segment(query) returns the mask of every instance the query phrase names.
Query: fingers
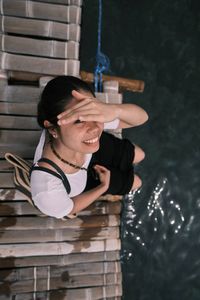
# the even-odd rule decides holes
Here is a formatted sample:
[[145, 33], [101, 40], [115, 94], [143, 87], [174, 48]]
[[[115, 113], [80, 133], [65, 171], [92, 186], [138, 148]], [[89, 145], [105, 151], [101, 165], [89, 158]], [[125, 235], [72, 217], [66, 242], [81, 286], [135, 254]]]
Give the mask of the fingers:
[[94, 167], [94, 169], [98, 172], [96, 173], [101, 173], [110, 172], [108, 169], [103, 166], [99, 165], [96, 164]]
[[58, 125], [64, 125], [68, 124], [77, 120], [84, 121], [92, 121], [99, 122], [103, 123], [105, 121], [105, 117], [103, 113], [103, 111], [101, 107], [101, 104], [95, 102], [88, 99], [86, 100], [81, 101], [85, 103], [76, 105], [71, 109], [66, 110], [64, 113], [59, 115]]
[[110, 170], [109, 170], [106, 168], [100, 165], [95, 165], [94, 168], [98, 175], [101, 183], [106, 184], [108, 187], [110, 180]]
[[87, 114], [83, 114], [85, 113], [81, 114], [81, 116], [79, 118], [80, 121], [88, 122], [92, 121], [102, 123], [104, 123], [104, 115], [102, 114], [97, 114], [94, 112], [93, 112], [89, 114], [88, 115], [88, 111]]
[[86, 98], [86, 95], [81, 93], [81, 92], [74, 90], [72, 92], [72, 96], [78, 100], [82, 100]]
[[64, 117], [65, 117], [69, 114], [75, 110], [79, 109], [79, 108], [83, 107], [88, 104], [92, 102], [92, 99], [90, 98], [88, 98], [81, 101], [81, 102], [73, 106], [73, 107], [66, 110], [58, 115], [57, 117], [59, 120]]

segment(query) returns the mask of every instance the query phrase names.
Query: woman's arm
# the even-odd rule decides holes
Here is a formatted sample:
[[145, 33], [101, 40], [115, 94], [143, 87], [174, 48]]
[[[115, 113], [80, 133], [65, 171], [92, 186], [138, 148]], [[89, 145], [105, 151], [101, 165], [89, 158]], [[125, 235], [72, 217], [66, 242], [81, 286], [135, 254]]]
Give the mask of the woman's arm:
[[134, 104], [109, 104], [112, 106], [111, 109], [116, 110], [114, 109], [118, 110], [117, 116], [118, 114], [118, 119], [120, 120], [118, 128], [126, 128], [133, 127], [141, 125], [147, 121], [148, 120], [148, 116], [144, 109]]
[[88, 191], [76, 196], [71, 198], [73, 201], [74, 205], [72, 211], [68, 214], [75, 214], [79, 212], [87, 207], [100, 197], [102, 194], [106, 192], [109, 186], [110, 180], [110, 171], [106, 168], [102, 166], [98, 165], [95, 165], [95, 170], [97, 173], [99, 177], [101, 183], [96, 187]]
[[72, 198], [70, 198], [60, 179], [46, 172], [38, 171], [35, 170], [31, 175], [31, 188], [32, 198], [34, 203], [43, 214], [58, 218], [62, 218], [68, 215], [74, 214], [82, 210], [98, 199], [101, 195], [107, 191], [109, 186], [110, 180], [110, 171], [102, 166], [97, 165], [94, 167], [98, 175], [101, 183], [95, 188], [87, 192], [81, 194]]
[[146, 112], [140, 107], [134, 104], [107, 104], [97, 100], [96, 98], [89, 97], [77, 91], [73, 91], [72, 95], [80, 102], [59, 115], [58, 118], [59, 119], [58, 124], [61, 125], [67, 124], [73, 122], [77, 120], [84, 121], [93, 121], [105, 123], [118, 119], [120, 120], [118, 128], [125, 128], [132, 127], [140, 125], [144, 123], [148, 120], [148, 116]]

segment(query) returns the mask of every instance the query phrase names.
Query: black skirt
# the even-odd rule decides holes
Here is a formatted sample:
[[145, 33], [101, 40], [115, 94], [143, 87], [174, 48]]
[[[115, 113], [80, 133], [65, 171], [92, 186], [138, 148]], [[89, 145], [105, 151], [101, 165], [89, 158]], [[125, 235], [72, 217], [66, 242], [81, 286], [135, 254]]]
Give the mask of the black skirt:
[[97, 177], [93, 168], [94, 164], [98, 164], [103, 166], [110, 170], [111, 174], [110, 183], [109, 187], [105, 194], [122, 195], [127, 194], [130, 190], [133, 184], [134, 176], [134, 170], [133, 163], [135, 146], [127, 139], [120, 139], [109, 133], [103, 132], [100, 139], [100, 147], [98, 151], [92, 155], [92, 158], [89, 165], [88, 177], [86, 186], [85, 190], [89, 190], [99, 185], [101, 183]]

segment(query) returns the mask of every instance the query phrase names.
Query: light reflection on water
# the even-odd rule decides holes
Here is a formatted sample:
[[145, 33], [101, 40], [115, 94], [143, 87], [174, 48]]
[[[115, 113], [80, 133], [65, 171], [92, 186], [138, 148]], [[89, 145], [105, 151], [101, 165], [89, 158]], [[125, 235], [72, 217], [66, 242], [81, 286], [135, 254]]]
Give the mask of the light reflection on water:
[[[160, 300], [164, 299], [171, 300], [187, 299], [192, 292], [199, 294], [199, 298], [191, 298], [194, 299], [200, 299], [200, 290], [195, 288], [196, 283], [199, 287], [200, 273], [200, 217], [199, 202], [194, 202], [192, 197], [189, 199], [177, 197], [176, 191], [171, 184], [172, 178], [161, 177], [148, 195], [147, 191], [139, 190], [124, 196], [121, 231], [122, 245], [121, 258], [124, 277], [124, 299], [129, 300], [139, 299], [156, 300]], [[177, 297], [177, 293], [182, 294], [182, 297]], [[167, 297], [163, 295], [170, 291]], [[131, 297], [135, 293], [135, 298]]]

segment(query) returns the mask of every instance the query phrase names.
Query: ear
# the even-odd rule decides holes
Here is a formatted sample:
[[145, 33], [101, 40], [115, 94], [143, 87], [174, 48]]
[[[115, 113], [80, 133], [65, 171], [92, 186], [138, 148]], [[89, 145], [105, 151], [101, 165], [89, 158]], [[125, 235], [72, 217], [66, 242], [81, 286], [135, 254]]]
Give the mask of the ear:
[[47, 120], [44, 121], [44, 126], [48, 131], [50, 135], [54, 138], [57, 138], [58, 136], [57, 130], [54, 125]]
[[53, 126], [48, 120], [44, 120], [44, 127], [47, 129], [52, 126]]

